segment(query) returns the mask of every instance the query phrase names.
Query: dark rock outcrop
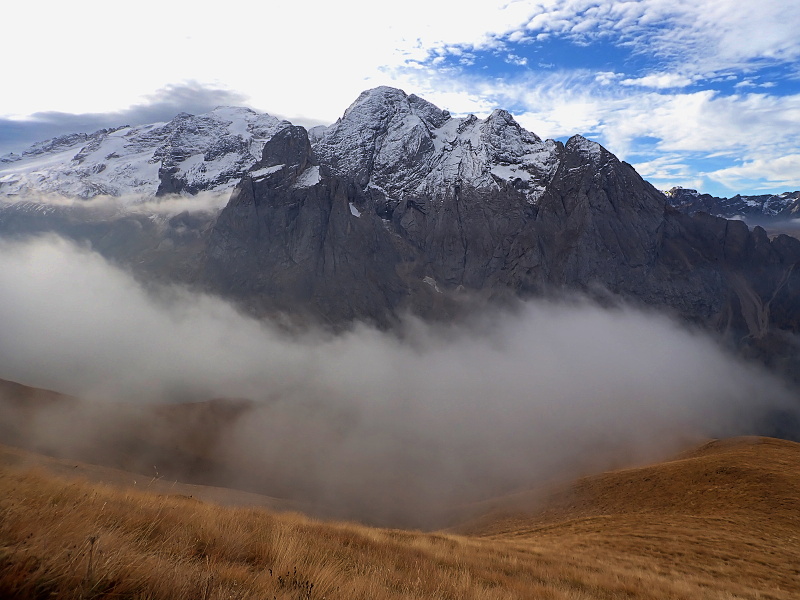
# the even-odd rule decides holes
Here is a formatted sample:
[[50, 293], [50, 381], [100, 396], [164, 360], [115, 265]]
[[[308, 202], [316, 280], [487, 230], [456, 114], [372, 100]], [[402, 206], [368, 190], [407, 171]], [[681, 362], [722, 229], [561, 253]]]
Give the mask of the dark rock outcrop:
[[210, 237], [205, 264], [206, 281], [215, 289], [240, 299], [256, 311], [274, 311], [319, 317], [334, 324], [361, 318], [387, 324], [392, 309], [407, 292], [395, 270], [400, 258], [379, 217], [366, 211], [358, 217], [367, 202], [354, 182], [322, 174], [312, 155], [306, 131], [301, 127], [287, 127], [265, 145], [261, 161], [254, 166], [233, 192], [230, 202], [220, 215]]

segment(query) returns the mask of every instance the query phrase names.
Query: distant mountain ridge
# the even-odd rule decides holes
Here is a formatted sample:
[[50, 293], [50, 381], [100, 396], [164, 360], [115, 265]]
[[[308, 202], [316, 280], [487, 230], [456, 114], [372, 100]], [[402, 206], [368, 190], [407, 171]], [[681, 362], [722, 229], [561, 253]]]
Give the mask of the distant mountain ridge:
[[247, 108], [219, 107], [208, 113], [197, 116], [181, 113], [168, 122], [100, 130], [94, 133], [65, 135], [35, 144], [21, 154], [8, 154], [0, 158], [0, 195], [23, 195], [27, 193], [53, 193], [86, 199], [101, 195], [120, 196], [128, 194], [155, 196], [170, 193], [195, 194], [200, 191], [228, 189], [237, 183], [243, 173], [260, 158], [261, 150], [268, 139], [288, 123], [266, 114], [261, 115]]
[[730, 198], [715, 197], [709, 194], [703, 194], [693, 189], [674, 187], [664, 193], [670, 205], [687, 214], [693, 214], [701, 211], [717, 216], [728, 218], [741, 218], [758, 220], [800, 218], [800, 191], [786, 192], [779, 194], [751, 195], [736, 195]]

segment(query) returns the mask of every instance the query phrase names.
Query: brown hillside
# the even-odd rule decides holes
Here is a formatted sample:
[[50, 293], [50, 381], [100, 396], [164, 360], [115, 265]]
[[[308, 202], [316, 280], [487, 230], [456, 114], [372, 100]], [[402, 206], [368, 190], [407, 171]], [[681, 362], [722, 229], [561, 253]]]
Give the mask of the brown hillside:
[[75, 397], [0, 379], [0, 443], [30, 450], [54, 457], [189, 482], [196, 484], [217, 485], [225, 482], [226, 465], [221, 463], [216, 453], [218, 443], [224, 431], [245, 414], [254, 403], [240, 399], [221, 399], [173, 404], [128, 404], [108, 402], [91, 402]]
[[717, 589], [723, 579], [732, 597], [800, 598], [800, 444], [769, 438], [745, 437], [710, 442], [671, 461], [639, 468], [621, 470], [584, 478], [540, 501], [537, 496], [522, 494], [496, 501], [490, 512], [461, 528], [461, 532], [496, 540], [512, 541], [547, 548], [588, 569], [613, 564], [615, 570], [634, 572], [645, 570], [672, 581], [692, 582], [700, 588]]
[[274, 513], [262, 509], [226, 508], [188, 498], [65, 479], [6, 459], [0, 468], [0, 598], [147, 598], [220, 600], [224, 598], [345, 599], [519, 599], [542, 598], [572, 600], [637, 598], [664, 599], [797, 599], [800, 588], [800, 445], [765, 438], [744, 438], [712, 443], [665, 463], [588, 477], [552, 495], [539, 512], [524, 506], [524, 495], [498, 500], [494, 512], [471, 525], [472, 535], [385, 530], [349, 524], [319, 522], [297, 515]]
[[34, 425], [38, 411], [64, 406], [75, 406], [78, 402], [76, 398], [54, 391], [32, 387], [8, 380], [0, 379], [0, 442], [18, 446], [27, 447], [30, 440], [29, 432]]
[[51, 390], [33, 387], [0, 378], [0, 397], [10, 402], [24, 403], [47, 404], [62, 401], [74, 400], [74, 397]]
[[688, 514], [694, 515], [749, 514], [786, 518], [797, 517], [800, 494], [800, 444], [771, 438], [755, 437], [741, 437], [725, 440], [714, 440], [673, 460], [639, 468], [624, 469], [582, 479], [542, 499], [539, 493], [521, 493], [484, 504], [485, 514], [476, 522], [463, 526], [461, 530], [480, 535], [495, 535], [512, 530], [519, 534], [521, 527], [537, 528], [555, 522], [618, 514], [664, 513], [673, 515]]
[[122, 490], [137, 490], [163, 495], [180, 496], [227, 506], [265, 507], [274, 510], [301, 510], [305, 508], [299, 503], [234, 489], [219, 487], [199, 485], [166, 479], [156, 472], [144, 474], [71, 460], [53, 458], [40, 454], [0, 444], [0, 469], [10, 469], [36, 472], [43, 476], [88, 483], [96, 483]]

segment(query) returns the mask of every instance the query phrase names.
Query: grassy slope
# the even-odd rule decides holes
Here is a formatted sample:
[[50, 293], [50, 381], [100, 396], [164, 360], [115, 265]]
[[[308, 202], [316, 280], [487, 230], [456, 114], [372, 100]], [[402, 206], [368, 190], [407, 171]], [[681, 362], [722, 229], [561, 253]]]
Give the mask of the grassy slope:
[[364, 599], [415, 598], [654, 598], [800, 598], [800, 444], [761, 438], [747, 438], [711, 444], [674, 461], [585, 478], [553, 495], [547, 504], [533, 509], [525, 495], [499, 500], [491, 513], [457, 533], [426, 533], [369, 528], [353, 524], [318, 522], [298, 514], [270, 512], [260, 508], [227, 508], [180, 496], [62, 478], [47, 470], [7, 459], [0, 468], [0, 598], [293, 598]]

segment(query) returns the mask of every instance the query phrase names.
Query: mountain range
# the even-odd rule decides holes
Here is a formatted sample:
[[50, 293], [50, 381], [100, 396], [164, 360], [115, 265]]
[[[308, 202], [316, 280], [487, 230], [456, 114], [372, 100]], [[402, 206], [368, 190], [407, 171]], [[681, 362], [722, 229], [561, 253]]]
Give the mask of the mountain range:
[[[389, 328], [408, 312], [428, 318], [451, 318], [477, 305], [576, 292], [606, 302], [623, 301], [661, 308], [718, 332], [744, 350], [792, 371], [800, 364], [796, 334], [800, 333], [800, 240], [787, 235], [768, 236], [764, 228], [707, 214], [743, 214], [736, 204], [715, 202], [690, 190], [673, 190], [665, 196], [601, 145], [576, 135], [565, 143], [542, 139], [521, 127], [508, 112], [498, 109], [486, 118], [456, 118], [418, 96], [382, 86], [362, 93], [334, 125], [307, 129], [243, 108], [220, 108], [201, 116], [181, 114], [169, 122], [58, 137], [0, 159], [0, 235], [10, 237], [50, 231], [88, 243], [109, 258], [131, 267], [142, 277], [181, 282], [228, 297], [255, 314], [318, 321], [338, 329], [361, 319]], [[224, 193], [220, 211], [187, 210], [169, 214], [133, 210], [144, 198], [203, 192]], [[795, 214], [797, 193], [766, 200], [738, 196], [739, 202], [765, 214]], [[101, 211], [94, 202], [48, 203], [33, 195], [45, 193], [87, 199], [119, 195], [117, 204], [105, 202]]]

